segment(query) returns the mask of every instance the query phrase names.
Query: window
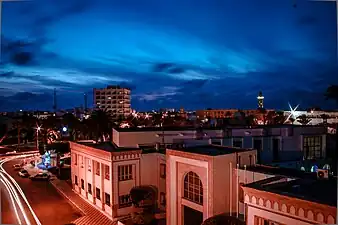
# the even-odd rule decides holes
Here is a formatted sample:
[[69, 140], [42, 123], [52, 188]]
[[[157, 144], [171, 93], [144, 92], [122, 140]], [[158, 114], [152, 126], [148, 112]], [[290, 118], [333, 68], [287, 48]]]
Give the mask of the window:
[[77, 165], [77, 154], [74, 153], [73, 156], [73, 160], [75, 165]]
[[95, 174], [99, 176], [100, 176], [100, 163], [95, 161], [93, 162], [95, 162], [94, 167], [95, 165]]
[[85, 190], [84, 189], [84, 181], [85, 180], [81, 179], [81, 189]]
[[78, 178], [75, 174], [75, 180], [74, 178], [75, 182], [75, 185], [78, 185]]
[[252, 164], [252, 155], [249, 155], [249, 166], [253, 165]]
[[199, 177], [196, 173], [192, 172], [190, 172], [185, 176], [184, 181], [184, 198], [191, 201], [201, 205], [203, 205], [203, 188], [202, 183]]
[[265, 219], [261, 217], [255, 216], [254, 219], [254, 225], [284, 225], [280, 223], [279, 223], [269, 220]]
[[122, 208], [131, 206], [132, 204], [131, 200], [130, 195], [121, 195], [123, 196], [119, 196], [119, 208]]
[[96, 199], [100, 200], [101, 199], [100, 196], [100, 189], [98, 188], [96, 188]]
[[233, 139], [233, 147], [240, 148], [242, 148], [242, 139]]
[[108, 206], [110, 206], [110, 195], [107, 193], [105, 193], [105, 204]]
[[160, 164], [160, 177], [162, 178], [166, 178], [166, 164]]
[[320, 136], [309, 136], [303, 138], [303, 147], [305, 159], [311, 159], [322, 158], [322, 137]]
[[161, 192], [160, 195], [160, 204], [164, 206], [166, 205], [166, 196], [164, 192]]
[[125, 165], [121, 166], [118, 166], [118, 180], [121, 181], [131, 180], [133, 176], [132, 175], [132, 165]]
[[105, 177], [106, 180], [110, 180], [110, 167], [108, 165], [104, 165], [104, 169]]
[[91, 161], [92, 160], [88, 159], [88, 171], [91, 172]]
[[88, 193], [92, 195], [92, 187], [90, 183], [88, 183]]

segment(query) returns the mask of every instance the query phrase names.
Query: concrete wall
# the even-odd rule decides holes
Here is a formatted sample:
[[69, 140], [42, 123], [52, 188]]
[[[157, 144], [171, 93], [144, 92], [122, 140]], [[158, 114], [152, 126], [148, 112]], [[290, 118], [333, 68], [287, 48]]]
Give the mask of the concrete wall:
[[[160, 197], [161, 193], [166, 193], [166, 178], [161, 177], [160, 174], [160, 165], [162, 164], [166, 165], [166, 159], [164, 154], [156, 153], [151, 153], [147, 154], [143, 154], [141, 155], [140, 164], [141, 185], [152, 185], [158, 188], [158, 205], [160, 209], [165, 210], [165, 205], [161, 205], [160, 202]], [[166, 174], [166, 176], [170, 176], [170, 174]]]

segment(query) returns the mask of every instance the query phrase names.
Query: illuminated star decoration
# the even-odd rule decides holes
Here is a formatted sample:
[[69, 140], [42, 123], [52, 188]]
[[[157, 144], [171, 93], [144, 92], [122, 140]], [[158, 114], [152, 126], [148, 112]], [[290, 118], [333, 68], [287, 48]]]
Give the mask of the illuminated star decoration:
[[299, 103], [295, 108], [291, 108], [293, 107], [289, 104], [291, 103], [288, 103], [290, 109], [289, 113], [290, 111], [290, 113], [285, 121], [286, 123], [291, 117], [296, 120], [298, 115], [297, 107], [298, 109], [299, 105]]

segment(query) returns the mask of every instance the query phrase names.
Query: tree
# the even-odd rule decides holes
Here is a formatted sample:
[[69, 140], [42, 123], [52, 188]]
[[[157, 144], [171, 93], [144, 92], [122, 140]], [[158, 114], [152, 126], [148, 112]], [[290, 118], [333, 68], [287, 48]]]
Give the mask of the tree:
[[308, 123], [312, 120], [309, 118], [304, 114], [303, 114], [297, 117], [297, 121], [303, 125], [308, 125]]
[[326, 114], [321, 114], [320, 117], [321, 117], [323, 121], [322, 120], [323, 124], [327, 124], [327, 119], [330, 117]]
[[89, 122], [91, 122], [90, 127], [92, 127], [94, 131], [94, 136], [96, 140], [96, 141], [103, 140], [104, 142], [106, 136], [111, 136], [112, 129], [113, 125], [113, 120], [110, 111], [104, 110], [99, 109], [92, 112]]
[[283, 111], [277, 111], [275, 114], [274, 118], [273, 119], [273, 123], [277, 125], [279, 125], [284, 124], [287, 118], [285, 117], [287, 116], [285, 116]]
[[80, 123], [79, 119], [75, 117], [72, 113], [67, 113], [62, 116], [62, 125], [66, 127], [68, 131], [71, 135], [72, 140], [76, 140], [78, 138], [80, 130]]
[[295, 124], [294, 123], [296, 119], [295, 119], [292, 117], [290, 117], [289, 120], [291, 123], [291, 124]]

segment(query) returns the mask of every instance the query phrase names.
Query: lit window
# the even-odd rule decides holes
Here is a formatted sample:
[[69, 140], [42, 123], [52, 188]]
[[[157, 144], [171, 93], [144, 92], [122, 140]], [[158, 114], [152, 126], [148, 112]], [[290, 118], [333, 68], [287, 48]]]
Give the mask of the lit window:
[[110, 167], [107, 165], [105, 165], [104, 168], [105, 178], [106, 180], [110, 180]]
[[121, 166], [118, 166], [118, 180], [120, 181], [124, 181], [133, 179], [133, 176], [132, 165], [125, 165]]
[[166, 178], [166, 165], [164, 164], [160, 164], [160, 177], [162, 178]]
[[184, 198], [191, 201], [201, 205], [203, 205], [203, 188], [202, 183], [199, 177], [196, 173], [192, 172], [190, 172], [185, 176], [184, 181]]
[[315, 159], [322, 158], [322, 137], [320, 136], [309, 136], [303, 138], [303, 148], [305, 159]]
[[119, 197], [119, 208], [121, 208], [128, 207], [132, 205], [132, 201], [131, 200], [130, 195], [122, 195], [120, 196]]

